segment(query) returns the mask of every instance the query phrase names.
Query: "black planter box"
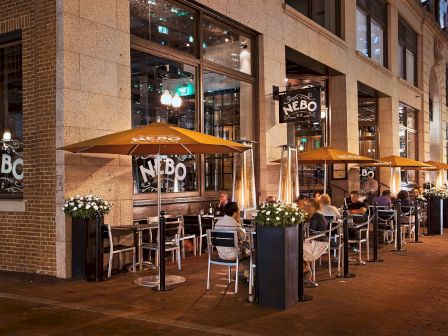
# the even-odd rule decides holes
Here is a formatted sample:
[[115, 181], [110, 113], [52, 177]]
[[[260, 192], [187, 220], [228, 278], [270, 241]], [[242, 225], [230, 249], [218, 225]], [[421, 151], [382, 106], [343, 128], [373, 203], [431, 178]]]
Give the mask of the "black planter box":
[[88, 281], [103, 281], [103, 244], [102, 233], [104, 220], [102, 216], [90, 219], [74, 218], [72, 220], [72, 279], [84, 279]]
[[298, 227], [286, 227], [286, 228], [266, 226], [257, 226], [257, 269], [258, 301], [260, 305], [271, 307], [278, 309], [287, 309], [298, 302]]
[[448, 199], [444, 199], [443, 202], [443, 228], [448, 228]]
[[446, 210], [445, 207], [446, 201], [438, 198], [430, 198], [428, 204], [428, 233], [435, 235], [443, 235], [444, 219]]

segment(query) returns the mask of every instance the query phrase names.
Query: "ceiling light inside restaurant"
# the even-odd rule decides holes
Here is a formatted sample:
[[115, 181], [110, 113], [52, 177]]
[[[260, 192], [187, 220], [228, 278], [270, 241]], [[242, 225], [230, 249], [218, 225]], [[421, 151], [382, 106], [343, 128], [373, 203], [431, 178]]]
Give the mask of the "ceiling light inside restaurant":
[[168, 90], [165, 90], [161, 96], [161, 104], [165, 105], [169, 105], [168, 106], [172, 104], [173, 97], [171, 95]]
[[179, 108], [181, 106], [182, 102], [182, 100], [178, 93], [176, 93], [172, 99], [172, 102], [171, 103], [174, 108]]

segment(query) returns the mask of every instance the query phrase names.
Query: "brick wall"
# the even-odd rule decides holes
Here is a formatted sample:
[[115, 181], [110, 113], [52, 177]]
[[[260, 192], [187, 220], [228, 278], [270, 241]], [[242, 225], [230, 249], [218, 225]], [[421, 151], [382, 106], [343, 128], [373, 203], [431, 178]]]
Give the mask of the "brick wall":
[[6, 270], [56, 275], [55, 238], [55, 121], [56, 43], [56, 0], [1, 0], [0, 5], [0, 33], [22, 29], [23, 57], [23, 122], [24, 144], [24, 199], [27, 203], [25, 212], [0, 212], [0, 269]]

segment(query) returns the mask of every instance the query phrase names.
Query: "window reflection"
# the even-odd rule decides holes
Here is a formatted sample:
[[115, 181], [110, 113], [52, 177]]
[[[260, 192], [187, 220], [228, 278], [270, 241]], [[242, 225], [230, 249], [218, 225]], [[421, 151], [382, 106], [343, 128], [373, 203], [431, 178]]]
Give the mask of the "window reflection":
[[23, 187], [23, 106], [22, 75], [22, 45], [20, 41], [9, 41], [3, 45], [0, 44], [0, 139], [3, 139], [4, 133], [7, 140], [0, 147], [0, 161], [1, 165], [0, 178], [0, 198], [18, 198], [22, 197]]
[[252, 47], [250, 38], [240, 33], [210, 19], [205, 19], [203, 25], [203, 55], [204, 59], [212, 62], [247, 74], [251, 74], [251, 57]]
[[357, 37], [357, 47], [356, 49], [364, 54], [364, 55], [369, 56], [368, 48], [367, 29], [367, 17], [363, 12], [358, 9], [356, 11], [356, 15]]
[[[400, 103], [399, 108], [399, 118], [400, 128], [399, 132], [400, 142], [400, 156], [416, 160], [418, 159], [417, 150], [418, 149], [417, 142], [417, 111], [406, 105]], [[416, 183], [416, 176], [415, 171], [402, 171], [402, 178], [403, 182], [410, 183]]]
[[[250, 84], [215, 73], [206, 71], [204, 74], [204, 129], [205, 133], [223, 138], [229, 140], [252, 139], [253, 135], [251, 126], [253, 122], [252, 91], [252, 85]], [[232, 186], [232, 171], [233, 163], [231, 155], [207, 155], [205, 158], [205, 190], [230, 190]]]
[[[195, 83], [195, 75], [196, 69], [192, 66], [161, 58], [131, 49], [131, 64], [132, 122], [133, 128], [160, 120], [184, 128], [192, 130], [196, 130]], [[197, 174], [195, 157], [188, 155], [166, 157], [161, 164], [161, 168], [165, 173], [162, 178], [162, 192], [181, 192], [197, 190]], [[134, 156], [133, 165], [135, 192], [157, 192], [157, 185], [155, 171], [157, 164], [154, 156]], [[172, 97], [177, 95], [182, 101], [179, 107], [163, 104], [161, 99], [164, 92]]]
[[383, 64], [383, 55], [384, 51], [383, 48], [384, 44], [383, 37], [383, 30], [381, 26], [374, 21], [372, 19], [371, 24], [371, 49], [372, 59], [376, 61], [377, 63], [382, 64]]
[[195, 26], [196, 14], [192, 9], [185, 8], [166, 0], [130, 0], [131, 28], [131, 34], [146, 39], [164, 46], [168, 46], [194, 55], [195, 47]]

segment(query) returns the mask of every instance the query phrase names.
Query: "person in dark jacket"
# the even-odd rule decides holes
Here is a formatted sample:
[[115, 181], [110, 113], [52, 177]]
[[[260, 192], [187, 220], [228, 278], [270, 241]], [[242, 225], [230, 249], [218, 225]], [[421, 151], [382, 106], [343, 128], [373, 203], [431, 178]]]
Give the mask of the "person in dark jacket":
[[309, 198], [305, 206], [305, 210], [307, 214], [308, 218], [310, 232], [322, 231], [326, 231], [328, 226], [327, 222], [325, 218], [321, 213], [317, 212], [319, 209], [319, 203], [316, 199], [312, 198]]

